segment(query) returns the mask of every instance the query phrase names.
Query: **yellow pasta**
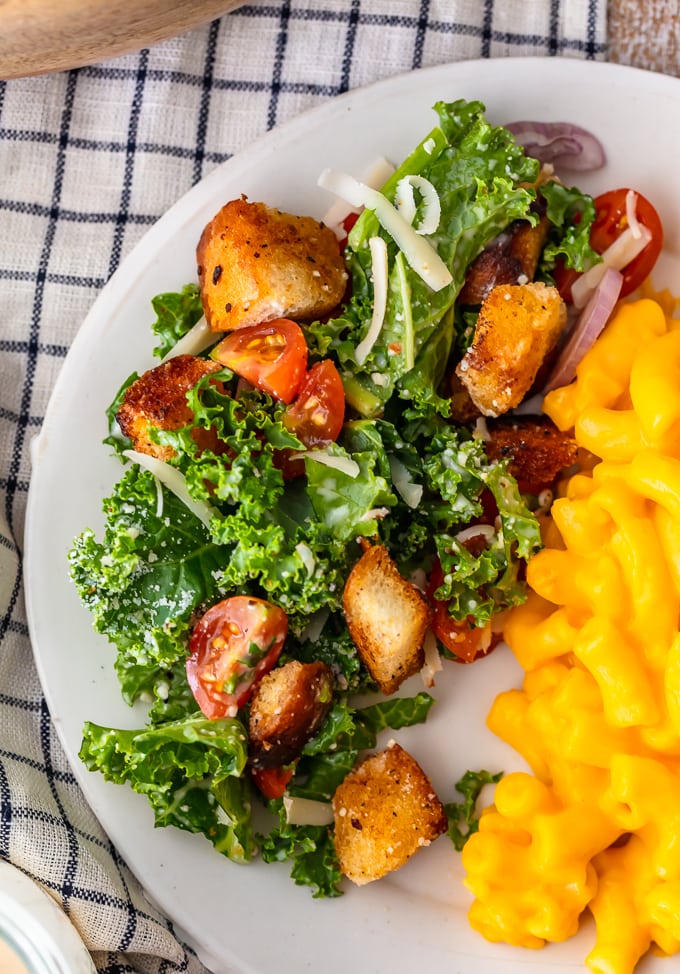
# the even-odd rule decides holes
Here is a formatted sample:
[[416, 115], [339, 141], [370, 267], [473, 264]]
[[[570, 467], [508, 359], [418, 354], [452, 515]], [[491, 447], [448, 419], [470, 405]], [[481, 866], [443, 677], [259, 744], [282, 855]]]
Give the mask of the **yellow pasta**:
[[577, 381], [566, 387], [554, 390], [546, 396], [543, 408], [559, 428], [565, 430], [574, 427], [580, 413], [592, 406], [610, 408], [617, 405], [622, 396], [627, 395], [633, 361], [641, 348], [646, 346], [654, 338], [667, 332], [667, 321], [659, 304], [649, 298], [632, 304], [622, 306], [601, 337], [584, 357], [577, 369]]
[[677, 393], [680, 383], [680, 331], [670, 331], [641, 349], [632, 366], [630, 382], [630, 395], [645, 441], [654, 448], [675, 454], [680, 446], [680, 398]]
[[553, 503], [551, 511], [553, 520], [558, 529], [566, 547], [571, 550], [583, 555], [592, 554], [594, 549], [602, 548], [609, 539], [611, 530], [610, 518], [605, 511], [588, 503], [586, 497], [582, 498], [571, 496], [559, 498]]
[[[640, 958], [649, 949], [652, 937], [649, 924], [641, 915], [640, 902], [653, 888], [653, 880], [643, 843], [633, 835], [626, 844], [606, 850], [593, 860], [597, 875], [597, 891], [589, 907], [595, 921], [597, 937], [595, 946], [586, 961], [591, 970], [605, 974], [613, 974], [620, 971], [632, 971]], [[621, 936], [621, 931], [625, 931], [625, 936]]]
[[630, 461], [644, 445], [642, 425], [634, 410], [618, 410], [595, 406], [591, 406], [580, 413], [576, 421], [574, 432], [577, 444], [600, 458], [614, 462]]
[[573, 429], [579, 444], [594, 456], [593, 465], [566, 481], [551, 509], [552, 526], [544, 532], [544, 549], [528, 564], [529, 599], [509, 613], [503, 634], [525, 672], [522, 688], [499, 694], [486, 718], [489, 728], [523, 757], [531, 771], [509, 774], [497, 785], [494, 804], [482, 814], [479, 832], [470, 838], [462, 854], [467, 885], [475, 897], [468, 918], [487, 939], [534, 948], [572, 936], [587, 910], [595, 918], [595, 945], [584, 963], [597, 974], [630, 974], [649, 949], [672, 956], [680, 951], [680, 329], [663, 311], [676, 305], [645, 298], [620, 307], [605, 331], [579, 365], [574, 383], [547, 395], [543, 408], [561, 430]]
[[575, 655], [594, 677], [598, 685], [602, 700], [602, 706], [606, 720], [615, 727], [656, 723], [660, 715], [650, 674], [646, 671], [639, 647], [607, 619], [598, 616], [588, 620], [581, 629], [574, 648]]
[[680, 735], [680, 633], [675, 638], [669, 650], [664, 676], [664, 696], [670, 720], [678, 735]]

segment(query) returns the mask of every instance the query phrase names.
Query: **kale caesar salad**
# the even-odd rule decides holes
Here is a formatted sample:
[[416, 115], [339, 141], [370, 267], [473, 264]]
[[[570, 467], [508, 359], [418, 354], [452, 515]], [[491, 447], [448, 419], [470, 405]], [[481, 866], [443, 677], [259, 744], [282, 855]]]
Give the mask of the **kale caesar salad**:
[[337, 219], [290, 214], [245, 196], [226, 202], [197, 240], [197, 277], [180, 290], [153, 297], [156, 368], [126, 378], [109, 407], [106, 446], [121, 458], [121, 477], [104, 502], [105, 524], [101, 537], [85, 527], [69, 552], [70, 574], [97, 630], [115, 646], [115, 668], [125, 702], [149, 704], [146, 723], [134, 731], [86, 723], [80, 756], [88, 768], [147, 797], [157, 824], [204, 834], [218, 852], [236, 862], [288, 862], [293, 880], [320, 896], [340, 895], [344, 876], [359, 885], [388, 874], [444, 833], [459, 850], [476, 825], [475, 798], [499, 774], [473, 768], [444, 795], [436, 795], [426, 770], [396, 741], [400, 729], [425, 721], [435, 701], [430, 691], [442, 666], [472, 663], [499, 645], [505, 611], [525, 600], [525, 564], [541, 546], [541, 522], [557, 475], [577, 461], [576, 444], [530, 406], [535, 393], [573, 376], [575, 339], [600, 327], [612, 289], [607, 272], [592, 284], [579, 313], [565, 288], [604, 262], [589, 242], [596, 211], [593, 200], [566, 182], [560, 161], [576, 166], [594, 147], [587, 134], [565, 125], [527, 148], [527, 131], [490, 125], [481, 102], [437, 103], [437, 125], [377, 187], [334, 169], [320, 173], [319, 184], [340, 200]]

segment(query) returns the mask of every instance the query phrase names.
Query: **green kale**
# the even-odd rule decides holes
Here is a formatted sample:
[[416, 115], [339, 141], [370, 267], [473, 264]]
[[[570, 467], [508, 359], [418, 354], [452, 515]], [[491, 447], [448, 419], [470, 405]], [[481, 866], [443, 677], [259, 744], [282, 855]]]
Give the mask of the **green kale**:
[[199, 320], [203, 314], [203, 310], [198, 285], [191, 283], [184, 286], [180, 292], [170, 292], [157, 295], [151, 301], [152, 307], [157, 316], [151, 327], [153, 332], [160, 341], [154, 349], [154, 354], [160, 358], [164, 357], [176, 344]]
[[120, 387], [113, 400], [106, 412], [109, 433], [103, 442], [108, 445], [112, 446], [115, 452], [120, 456], [124, 450], [132, 448], [132, 443], [130, 439], [122, 433], [116, 418], [126, 392], [133, 382], [139, 378], [138, 373], [134, 371]]
[[89, 769], [100, 771], [106, 779], [120, 784], [127, 782], [135, 791], [145, 795], [153, 808], [156, 826], [172, 825], [188, 831], [204, 833], [221, 853], [239, 862], [250, 861], [255, 848], [250, 818], [250, 795], [248, 781], [242, 777], [247, 758], [247, 732], [238, 719], [209, 720], [199, 713], [185, 719], [139, 730], [124, 730], [102, 727], [90, 722], [85, 725], [80, 757]]
[[502, 772], [493, 774], [485, 770], [477, 772], [468, 770], [456, 784], [456, 789], [463, 797], [463, 801], [446, 803], [444, 807], [449, 823], [447, 834], [453, 843], [456, 850], [461, 851], [470, 836], [479, 830], [479, 815], [476, 807], [478, 799], [484, 786], [497, 783], [503, 776]]
[[92, 530], [86, 530], [75, 540], [69, 555], [71, 573], [81, 598], [92, 614], [95, 631], [107, 636], [118, 648], [117, 669], [124, 698], [131, 703], [144, 692], [156, 695], [157, 684], [167, 686], [167, 670], [185, 657], [189, 619], [199, 606], [212, 604], [219, 595], [217, 577], [223, 563], [223, 552], [211, 542], [206, 527], [169, 491], [160, 485], [151, 474], [134, 466], [127, 471], [103, 504], [107, 517], [103, 540], [97, 541]]
[[558, 261], [562, 261], [566, 267], [581, 271], [585, 270], [602, 259], [590, 245], [590, 231], [596, 214], [593, 199], [574, 188], [568, 187], [557, 181], [550, 181], [541, 185], [540, 193], [547, 203], [546, 214], [551, 226], [547, 243], [543, 250], [539, 266], [539, 275], [549, 280]]
[[[452, 308], [464, 281], [467, 267], [488, 242], [516, 218], [536, 221], [531, 209], [536, 192], [523, 186], [536, 180], [539, 163], [527, 157], [505, 130], [487, 123], [482, 103], [460, 101], [436, 104], [439, 124], [393, 174], [381, 192], [393, 202], [400, 178], [416, 173], [433, 184], [442, 206], [439, 228], [427, 237], [453, 275], [452, 283], [435, 293], [407, 264], [391, 237], [382, 229], [373, 210], [365, 210], [351, 231], [346, 257], [352, 280], [352, 298], [339, 320], [311, 328], [312, 341], [322, 348], [333, 350], [350, 380], [345, 386], [350, 404], [365, 416], [380, 411], [396, 389], [405, 398], [420, 400], [424, 396], [442, 410], [445, 402], [432, 399], [453, 343]], [[373, 298], [369, 238], [378, 235], [385, 239], [388, 250], [388, 300], [381, 335], [364, 364], [358, 365], [354, 352], [370, 324]], [[374, 382], [374, 374], [382, 376], [379, 383]]]
[[[338, 786], [355, 765], [361, 750], [376, 747], [378, 733], [388, 728], [396, 729], [424, 722], [434, 701], [427, 693], [421, 693], [412, 698], [397, 698], [354, 710], [344, 701], [335, 705], [317, 736], [306, 745], [288, 789], [290, 795], [328, 803]], [[315, 897], [331, 897], [341, 895], [340, 882], [341, 876], [332, 840], [332, 831], [326, 826], [308, 826], [288, 824], [282, 799], [268, 802], [270, 810], [279, 817], [279, 824], [266, 835], [258, 836], [261, 853], [265, 862], [290, 860], [292, 864], [291, 876], [296, 883], [310, 886]]]
[[266, 835], [258, 836], [260, 853], [265, 863], [289, 861], [291, 865], [291, 877], [296, 884], [310, 887], [315, 898], [340, 896], [343, 892], [340, 888], [341, 874], [332, 835], [326, 826], [300, 826], [287, 824], [285, 810], [282, 799], [271, 803], [272, 810], [279, 815], [279, 826]]

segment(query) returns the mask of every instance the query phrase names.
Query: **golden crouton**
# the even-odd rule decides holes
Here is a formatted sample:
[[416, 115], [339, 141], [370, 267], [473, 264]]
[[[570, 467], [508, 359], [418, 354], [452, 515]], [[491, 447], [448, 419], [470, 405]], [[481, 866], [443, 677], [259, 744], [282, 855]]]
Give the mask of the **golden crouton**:
[[396, 743], [392, 743], [386, 750], [369, 757], [348, 774], [335, 792], [332, 803], [335, 823], [334, 843], [342, 873], [358, 886], [380, 878], [404, 865], [420, 848], [428, 845], [447, 830], [448, 825], [446, 813], [428, 778], [413, 757]]
[[349, 575], [345, 585], [343, 601], [345, 615], [350, 634], [360, 656], [373, 678], [384, 694], [392, 694], [403, 681], [420, 670], [424, 663], [424, 638], [431, 621], [431, 609], [422, 594], [400, 574], [384, 546], [375, 545], [368, 547]]
[[454, 370], [448, 378], [449, 388], [450, 414], [450, 421], [458, 425], [469, 425], [481, 415], [479, 409], [472, 400], [468, 391]]
[[198, 277], [206, 320], [213, 331], [220, 332], [285, 317], [297, 320], [310, 320], [330, 313], [341, 301], [346, 288], [347, 274], [337, 239], [333, 231], [311, 217], [290, 215], [243, 197], [227, 203], [204, 229], [197, 247]]
[[489, 421], [487, 426], [488, 438], [485, 442], [485, 452], [490, 460], [510, 460], [509, 471], [516, 480], [522, 493], [538, 495], [545, 489], [552, 486], [560, 472], [576, 463], [578, 456], [578, 446], [573, 436], [559, 430], [547, 417], [504, 417], [497, 421]]
[[526, 283], [533, 279], [540, 256], [546, 242], [550, 227], [547, 217], [541, 216], [534, 227], [527, 220], [516, 220], [487, 246], [471, 263], [467, 269], [465, 283], [458, 297], [459, 303], [469, 305], [481, 304], [496, 285]]
[[283, 766], [298, 757], [304, 745], [316, 733], [330, 710], [333, 697], [333, 678], [331, 668], [321, 661], [307, 663], [291, 660], [282, 666], [271, 671], [259, 682], [252, 698], [249, 717], [249, 754], [252, 765], [258, 768]]
[[[146, 372], [132, 383], [126, 391], [116, 416], [117, 421], [123, 434], [130, 439], [136, 451], [148, 454], [162, 460], [167, 460], [175, 454], [172, 448], [152, 442], [149, 436], [149, 427], [165, 430], [175, 430], [190, 424], [193, 416], [185, 397], [204, 375], [218, 371], [223, 367], [218, 363], [204, 360], [191, 355], [180, 355], [166, 361]], [[212, 445], [210, 431], [197, 428], [195, 439], [205, 448]]]
[[541, 365], [556, 343], [566, 323], [566, 307], [556, 288], [537, 282], [524, 285], [500, 285], [494, 288], [481, 306], [472, 343], [456, 368], [456, 373], [482, 414], [489, 416], [498, 416], [519, 405], [530, 389]]

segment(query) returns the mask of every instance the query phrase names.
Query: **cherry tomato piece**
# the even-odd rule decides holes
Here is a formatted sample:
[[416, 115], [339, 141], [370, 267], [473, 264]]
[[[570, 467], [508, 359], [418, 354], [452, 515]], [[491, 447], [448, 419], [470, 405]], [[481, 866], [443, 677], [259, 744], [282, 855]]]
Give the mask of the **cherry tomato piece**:
[[253, 781], [263, 795], [268, 799], [274, 799], [282, 797], [288, 784], [294, 775], [294, 767], [274, 767], [272, 768], [251, 768], [251, 776]]
[[272, 321], [243, 327], [231, 332], [220, 342], [212, 353], [214, 358], [260, 390], [287, 404], [291, 402], [299, 392], [305, 377], [307, 366], [307, 342], [300, 326], [288, 319], [282, 318]]
[[327, 358], [315, 364], [309, 371], [297, 397], [284, 412], [282, 419], [284, 426], [296, 435], [307, 448], [315, 448], [335, 441], [339, 435], [344, 421], [345, 403], [344, 390], [340, 376], [334, 364]]
[[344, 231], [344, 235], [340, 240], [340, 249], [344, 250], [347, 244], [349, 233], [358, 219], [360, 214], [355, 212], [351, 212], [342, 220], [341, 225]]
[[471, 663], [491, 652], [501, 640], [501, 634], [490, 632], [490, 624], [481, 627], [475, 626], [471, 618], [462, 621], [456, 620], [449, 614], [449, 602], [435, 598], [434, 593], [443, 582], [444, 574], [438, 558], [433, 567], [429, 580], [426, 593], [433, 609], [432, 629], [436, 637], [455, 658], [454, 661], [460, 663]]
[[552, 274], [555, 284], [562, 298], [567, 304], [571, 304], [573, 301], [571, 290], [574, 283], [582, 274], [573, 268], [566, 267], [561, 257], [557, 259]]
[[[298, 437], [307, 449], [322, 447], [336, 440], [340, 433], [344, 421], [345, 403], [344, 390], [340, 376], [334, 364], [329, 360], [321, 360], [310, 369], [298, 397], [286, 408], [282, 418], [283, 425]], [[291, 459], [291, 450], [281, 450], [276, 459], [277, 465], [281, 470], [285, 479], [292, 479], [305, 473], [304, 462], [300, 459]]]
[[224, 600], [209, 608], [193, 629], [189, 644], [190, 655], [186, 663], [187, 681], [201, 710], [210, 720], [234, 716], [249, 698], [256, 682], [276, 664], [287, 634], [288, 625], [286, 613], [280, 608], [264, 600], [246, 596], [236, 596]]
[[[649, 200], [639, 193], [635, 193], [637, 197], [635, 211], [638, 221], [650, 231], [651, 239], [644, 249], [622, 269], [623, 281], [620, 297], [625, 297], [639, 287], [652, 271], [662, 248], [664, 236], [662, 223], [656, 210]], [[594, 250], [601, 254], [609, 247], [628, 226], [626, 198], [629, 191], [626, 187], [604, 193], [594, 199], [596, 214], [590, 233], [590, 243]], [[568, 302], [572, 300], [571, 289], [581, 272], [565, 267], [563, 263], [558, 263], [553, 272], [555, 283], [563, 299]]]
[[[636, 192], [635, 213], [638, 221], [650, 231], [651, 239], [642, 251], [622, 269], [623, 281], [620, 297], [624, 297], [636, 289], [646, 279], [656, 263], [663, 245], [663, 227], [657, 211], [647, 198]], [[591, 246], [600, 253], [607, 249], [629, 225], [626, 213], [626, 199], [629, 189], [623, 188], [607, 192], [595, 198], [596, 217], [591, 229]]]

